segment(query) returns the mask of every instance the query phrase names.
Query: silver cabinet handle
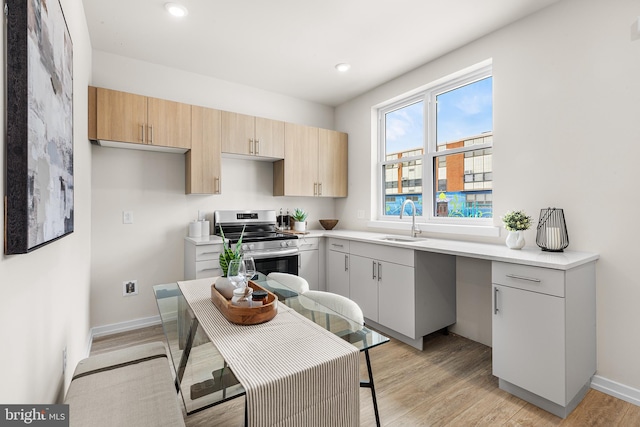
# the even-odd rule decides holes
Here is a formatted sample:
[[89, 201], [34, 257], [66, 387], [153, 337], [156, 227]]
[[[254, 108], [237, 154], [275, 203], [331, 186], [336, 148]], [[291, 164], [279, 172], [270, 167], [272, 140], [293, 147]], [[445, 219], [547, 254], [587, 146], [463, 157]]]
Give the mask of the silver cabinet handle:
[[250, 147], [250, 154], [254, 154], [254, 139], [252, 138], [249, 139]]
[[141, 126], [140, 124], [141, 132], [141, 140], [144, 144], [145, 140], [145, 126], [143, 123]]
[[216, 194], [220, 194], [220, 179], [219, 177], [215, 177], [214, 180], [214, 184], [215, 190], [214, 190]]
[[376, 263], [374, 260], [372, 263], [372, 279], [376, 279]]
[[378, 263], [378, 281], [382, 280], [382, 267], [381, 263]]
[[318, 189], [317, 191], [318, 185], [317, 183], [314, 183], [314, 195], [315, 197], [318, 193]]
[[202, 252], [201, 255], [205, 255], [220, 254], [220, 252]]
[[342, 244], [338, 244], [332, 243], [332, 246], [343, 248], [345, 246]]
[[322, 194], [322, 183], [318, 183], [318, 195], [321, 196]]
[[153, 126], [149, 126], [149, 143], [153, 144]]
[[254, 150], [256, 155], [259, 154], [259, 146], [260, 140], [258, 139], [256, 139], [254, 145], [255, 149]]
[[542, 282], [541, 281], [540, 279], [532, 278], [521, 276], [510, 274], [508, 274], [505, 276], [514, 279], [523, 280], [538, 283]]
[[348, 271], [348, 255], [345, 254], [345, 271]]
[[220, 268], [206, 268], [204, 269], [198, 270], [202, 272], [206, 271], [210, 271], [217, 270]]
[[494, 315], [498, 313], [499, 312], [498, 305], [498, 295], [499, 289], [496, 287], [494, 287]]

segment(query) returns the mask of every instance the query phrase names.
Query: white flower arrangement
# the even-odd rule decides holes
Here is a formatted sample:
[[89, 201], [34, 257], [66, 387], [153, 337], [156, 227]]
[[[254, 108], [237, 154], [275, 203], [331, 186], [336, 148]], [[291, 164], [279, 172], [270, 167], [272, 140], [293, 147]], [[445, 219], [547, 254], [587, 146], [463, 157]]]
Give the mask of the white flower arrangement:
[[507, 211], [507, 213], [501, 218], [504, 224], [505, 228], [509, 231], [513, 231], [526, 230], [530, 228], [531, 224], [532, 218], [523, 211]]

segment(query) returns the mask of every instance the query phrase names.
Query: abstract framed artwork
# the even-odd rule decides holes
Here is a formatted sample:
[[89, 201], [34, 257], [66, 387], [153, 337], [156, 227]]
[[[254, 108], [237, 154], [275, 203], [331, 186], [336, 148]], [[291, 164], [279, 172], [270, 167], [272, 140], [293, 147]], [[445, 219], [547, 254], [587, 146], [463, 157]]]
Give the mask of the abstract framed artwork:
[[59, 0], [8, 0], [6, 10], [7, 17], [6, 40], [6, 105], [5, 220], [5, 254], [27, 253], [73, 232], [74, 228], [73, 109], [73, 51], [72, 42]]

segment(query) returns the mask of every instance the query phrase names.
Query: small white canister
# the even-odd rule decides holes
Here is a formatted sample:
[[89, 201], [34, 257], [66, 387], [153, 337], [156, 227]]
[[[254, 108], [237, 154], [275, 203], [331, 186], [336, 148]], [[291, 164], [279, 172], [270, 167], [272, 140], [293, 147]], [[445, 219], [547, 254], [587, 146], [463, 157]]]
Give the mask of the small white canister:
[[202, 235], [202, 226], [200, 221], [192, 221], [189, 225], [189, 237], [201, 237]]
[[208, 237], [210, 234], [210, 222], [205, 220], [204, 221], [200, 221], [201, 225], [201, 236], [204, 237]]
[[251, 307], [252, 296], [253, 288], [248, 288], [243, 287], [234, 289], [233, 294], [231, 301], [232, 304], [239, 307]]

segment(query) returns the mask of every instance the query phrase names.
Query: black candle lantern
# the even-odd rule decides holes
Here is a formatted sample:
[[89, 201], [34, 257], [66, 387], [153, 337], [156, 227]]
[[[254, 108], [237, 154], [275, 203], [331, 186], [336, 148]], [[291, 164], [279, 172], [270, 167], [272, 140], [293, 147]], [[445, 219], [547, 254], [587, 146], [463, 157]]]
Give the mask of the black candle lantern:
[[558, 252], [562, 252], [569, 244], [569, 240], [563, 210], [555, 208], [547, 208], [541, 210], [539, 220], [537, 227], [536, 243], [543, 251]]

